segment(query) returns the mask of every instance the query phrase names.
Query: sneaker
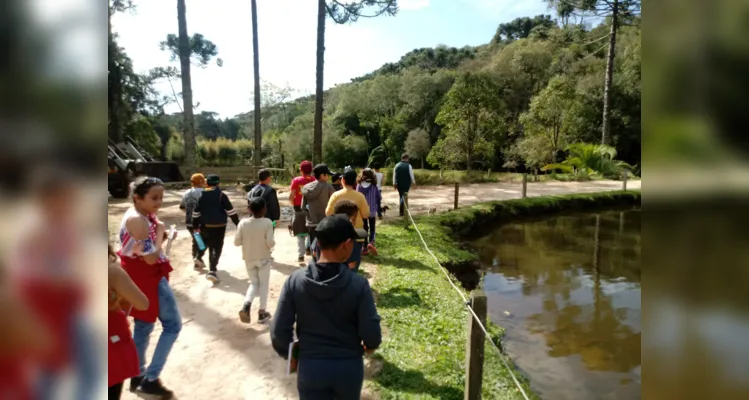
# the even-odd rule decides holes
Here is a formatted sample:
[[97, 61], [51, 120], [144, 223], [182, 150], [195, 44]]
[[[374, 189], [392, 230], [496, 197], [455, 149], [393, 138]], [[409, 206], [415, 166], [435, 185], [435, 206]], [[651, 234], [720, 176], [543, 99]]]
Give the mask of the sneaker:
[[300, 256], [299, 258], [298, 256], [298, 262], [300, 263], [304, 263], [305, 261], [305, 260], [304, 256]]
[[201, 270], [206, 268], [205, 264], [204, 263], [201, 259], [196, 259], [198, 258], [194, 259], [194, 269], [197, 270]]
[[249, 324], [251, 322], [251, 318], [250, 313], [251, 303], [245, 303], [242, 308], [239, 312], [239, 317], [241, 322]]
[[171, 399], [173, 396], [173, 392], [163, 386], [162, 382], [158, 379], [153, 381], [144, 379], [141, 383], [137, 390], [138, 393], [151, 395], [158, 396], [162, 399]]
[[305, 255], [308, 256], [312, 255], [311, 254], [311, 250], [310, 249], [306, 249], [305, 251]]
[[220, 279], [218, 277], [216, 272], [212, 271], [207, 274], [206, 275], [206, 279], [210, 281], [215, 284], [219, 283], [220, 281]]
[[271, 314], [266, 311], [259, 311], [258, 314], [258, 323], [263, 324], [267, 322], [272, 318]]
[[134, 393], [138, 388], [143, 380], [144, 376], [139, 376], [137, 377], [132, 377], [130, 380], [130, 386], [129, 390]]

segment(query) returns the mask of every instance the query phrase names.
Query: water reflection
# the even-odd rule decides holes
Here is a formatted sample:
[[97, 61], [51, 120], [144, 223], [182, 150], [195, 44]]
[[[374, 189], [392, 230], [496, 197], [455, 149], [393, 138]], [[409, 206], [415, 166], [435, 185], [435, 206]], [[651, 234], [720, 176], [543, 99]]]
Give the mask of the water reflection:
[[561, 216], [541, 221], [503, 226], [475, 243], [487, 272], [484, 285], [488, 295], [490, 317], [508, 330], [505, 348], [521, 369], [527, 373], [535, 390], [546, 399], [640, 399], [639, 373], [641, 360], [640, 263], [640, 212], [633, 210], [592, 215]]

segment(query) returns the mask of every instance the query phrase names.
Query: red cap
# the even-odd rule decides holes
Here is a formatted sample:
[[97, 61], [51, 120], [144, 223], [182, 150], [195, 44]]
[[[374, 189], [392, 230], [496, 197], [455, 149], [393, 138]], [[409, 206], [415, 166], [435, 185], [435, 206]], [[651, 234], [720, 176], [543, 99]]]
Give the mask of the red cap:
[[312, 172], [313, 166], [311, 162], [306, 160], [305, 160], [301, 162], [300, 167], [300, 171], [305, 174], [311, 174]]

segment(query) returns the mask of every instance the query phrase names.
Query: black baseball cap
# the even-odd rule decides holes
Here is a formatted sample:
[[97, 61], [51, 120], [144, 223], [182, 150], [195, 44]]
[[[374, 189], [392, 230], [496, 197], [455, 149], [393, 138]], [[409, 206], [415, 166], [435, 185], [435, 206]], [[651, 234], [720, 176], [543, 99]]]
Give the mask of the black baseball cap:
[[330, 175], [332, 175], [332, 173], [326, 164], [317, 164], [313, 169], [313, 175], [318, 176], [325, 174]]
[[210, 174], [206, 176], [206, 183], [210, 186], [214, 186], [219, 184], [220, 180], [218, 175], [214, 174]]
[[321, 248], [335, 248], [349, 239], [355, 241], [359, 236], [347, 216], [343, 214], [336, 214], [324, 218], [318, 224], [315, 230], [315, 236]]

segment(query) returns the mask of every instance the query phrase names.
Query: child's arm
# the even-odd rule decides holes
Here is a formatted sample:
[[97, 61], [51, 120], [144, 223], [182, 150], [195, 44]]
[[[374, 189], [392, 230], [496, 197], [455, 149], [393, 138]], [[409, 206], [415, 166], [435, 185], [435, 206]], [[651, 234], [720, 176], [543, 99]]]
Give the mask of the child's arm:
[[326, 208], [325, 215], [328, 216], [333, 215], [334, 211], [334, 207], [337, 200], [337, 197], [335, 192], [330, 198]]
[[266, 244], [271, 251], [274, 248], [275, 244], [274, 235], [274, 231], [272, 223], [268, 223], [267, 226], [265, 234]]
[[126, 229], [137, 243], [136, 246], [136, 253], [142, 256], [146, 263], [153, 264], [158, 261], [161, 250], [158, 239], [155, 244], [149, 237], [149, 230], [147, 222], [142, 218], [138, 216], [130, 217], [126, 222]]
[[242, 232], [245, 221], [246, 220], [242, 220], [238, 224], [234, 239], [234, 245], [237, 246], [241, 246], [242, 244]]
[[129, 303], [136, 309], [141, 310], [146, 310], [149, 306], [149, 302], [147, 297], [143, 293], [135, 284], [126, 272], [119, 266], [115, 264], [109, 264], [109, 286], [112, 287], [117, 294]]
[[225, 193], [222, 193], [221, 199], [223, 207], [226, 212], [227, 216], [229, 216], [236, 227], [239, 225], [239, 219], [237, 215], [236, 210], [234, 209], [232, 204], [228, 197]]

